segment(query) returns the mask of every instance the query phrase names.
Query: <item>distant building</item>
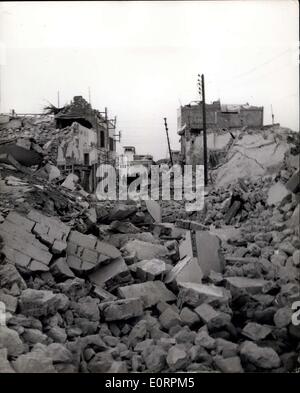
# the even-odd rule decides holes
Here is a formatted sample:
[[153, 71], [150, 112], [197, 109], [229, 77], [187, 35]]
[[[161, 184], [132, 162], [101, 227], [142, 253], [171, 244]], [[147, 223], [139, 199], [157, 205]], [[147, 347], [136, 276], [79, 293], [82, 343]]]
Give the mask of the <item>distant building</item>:
[[[229, 128], [239, 128], [246, 126], [253, 128], [258, 128], [263, 126], [263, 107], [250, 106], [249, 104], [241, 105], [221, 105], [220, 100], [214, 102], [211, 104], [206, 104], [206, 123], [208, 129]], [[186, 125], [188, 129], [202, 129], [203, 125], [202, 112], [202, 103], [195, 103], [179, 107], [178, 113], [178, 129]]]
[[[235, 129], [243, 128], [245, 126], [253, 128], [263, 128], [263, 107], [250, 106], [249, 104], [241, 105], [221, 105], [220, 100], [211, 103], [206, 105], [206, 120], [208, 145], [208, 149], [214, 150], [219, 143], [223, 144], [226, 139], [231, 139], [229, 132], [225, 136], [223, 130], [227, 130], [233, 133]], [[179, 107], [177, 121], [178, 125], [178, 134], [180, 135], [181, 151], [182, 160], [187, 164], [203, 164], [203, 141], [202, 132], [203, 128], [202, 107], [202, 103], [195, 103]]]

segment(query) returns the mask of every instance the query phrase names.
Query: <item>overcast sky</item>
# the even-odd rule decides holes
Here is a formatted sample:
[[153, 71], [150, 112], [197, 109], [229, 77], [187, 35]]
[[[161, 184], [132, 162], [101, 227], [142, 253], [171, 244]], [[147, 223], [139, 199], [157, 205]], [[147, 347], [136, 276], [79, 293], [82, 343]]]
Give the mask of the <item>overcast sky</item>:
[[13, 108], [18, 113], [40, 113], [47, 100], [57, 105], [57, 91], [60, 90], [60, 104], [68, 103], [75, 95], [82, 95], [88, 100], [88, 88], [91, 88], [91, 103], [94, 108], [102, 110], [107, 106], [111, 116], [117, 116], [117, 130], [122, 130], [122, 145], [135, 145], [139, 154], [152, 153], [156, 159], [167, 156], [167, 144], [162, 118], [167, 116], [172, 148], [179, 148], [177, 129], [177, 107], [198, 99], [197, 86], [197, 73], [204, 73], [206, 80], [206, 96], [207, 102], [220, 98], [222, 103], [263, 105], [265, 109], [265, 123], [271, 123], [271, 103], [275, 116], [275, 121], [294, 130], [299, 131], [299, 87], [298, 2], [286, 0], [266, 1], [219, 1], [93, 2], [40, 2], [0, 3], [0, 39], [1, 91], [0, 112], [7, 112]]

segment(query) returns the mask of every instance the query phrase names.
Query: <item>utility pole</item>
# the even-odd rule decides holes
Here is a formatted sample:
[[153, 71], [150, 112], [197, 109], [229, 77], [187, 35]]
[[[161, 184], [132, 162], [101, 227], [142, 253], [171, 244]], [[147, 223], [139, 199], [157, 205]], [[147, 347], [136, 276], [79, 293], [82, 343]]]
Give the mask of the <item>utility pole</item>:
[[89, 104], [91, 104], [91, 91], [89, 86], [88, 88], [88, 92], [89, 100]]
[[171, 151], [169, 138], [168, 129], [167, 122], [167, 118], [164, 118], [164, 123], [167, 137], [168, 145], [169, 152], [171, 164], [173, 166], [172, 152]]
[[[208, 182], [208, 169], [207, 150], [207, 143], [206, 122], [206, 118], [205, 97], [205, 89], [204, 74], [201, 75], [201, 80], [200, 78], [200, 74], [198, 74], [198, 88], [199, 94], [202, 99], [202, 109], [203, 129], [203, 150], [204, 170], [204, 185], [207, 186]], [[200, 100], [200, 104], [201, 106], [201, 102]]]
[[60, 94], [58, 90], [57, 92], [57, 103], [59, 109], [60, 107]]
[[272, 125], [274, 125], [274, 115], [272, 105], [271, 103], [271, 111], [272, 121]]

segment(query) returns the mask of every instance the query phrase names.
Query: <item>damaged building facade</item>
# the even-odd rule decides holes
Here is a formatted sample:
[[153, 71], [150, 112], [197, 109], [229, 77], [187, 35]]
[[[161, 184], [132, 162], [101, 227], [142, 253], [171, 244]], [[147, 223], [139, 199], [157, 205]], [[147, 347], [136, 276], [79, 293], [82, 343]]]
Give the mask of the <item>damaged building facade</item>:
[[[259, 128], [263, 128], [263, 107], [250, 106], [249, 104], [241, 105], [224, 105], [218, 100], [210, 104], [206, 104], [206, 117], [208, 148], [211, 152], [221, 150], [225, 147], [235, 133], [235, 131], [244, 127]], [[197, 103], [181, 106], [178, 110], [177, 122], [178, 126], [178, 133], [180, 136], [181, 150], [181, 154], [186, 164], [203, 164], [203, 151], [202, 132], [203, 128], [202, 103]]]
[[91, 105], [81, 96], [75, 96], [72, 102], [55, 115], [56, 128], [63, 130], [67, 127], [71, 127], [71, 132], [68, 136], [62, 135], [61, 142], [58, 147], [57, 158], [57, 166], [65, 173], [75, 173], [79, 178], [81, 183], [87, 191], [91, 192], [95, 190], [97, 182], [96, 175], [98, 164], [105, 163], [115, 164], [116, 154], [116, 143], [115, 136], [116, 119], [112, 120], [108, 119], [107, 109], [103, 112], [93, 109]]

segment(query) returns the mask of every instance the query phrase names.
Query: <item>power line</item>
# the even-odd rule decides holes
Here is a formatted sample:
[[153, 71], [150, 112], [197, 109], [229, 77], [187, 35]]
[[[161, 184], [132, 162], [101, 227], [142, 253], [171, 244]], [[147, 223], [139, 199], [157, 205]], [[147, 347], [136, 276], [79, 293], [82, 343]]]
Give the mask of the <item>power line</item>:
[[[222, 80], [222, 84], [226, 84], [234, 80], [247, 75], [268, 64], [272, 62], [278, 58], [282, 56], [291, 50], [292, 49], [287, 49], [279, 54], [261, 64], [251, 68], [251, 69], [235, 76], [227, 80], [223, 81]], [[211, 81], [207, 83], [216, 83], [212, 81]]]

